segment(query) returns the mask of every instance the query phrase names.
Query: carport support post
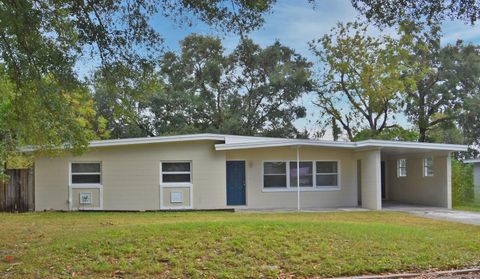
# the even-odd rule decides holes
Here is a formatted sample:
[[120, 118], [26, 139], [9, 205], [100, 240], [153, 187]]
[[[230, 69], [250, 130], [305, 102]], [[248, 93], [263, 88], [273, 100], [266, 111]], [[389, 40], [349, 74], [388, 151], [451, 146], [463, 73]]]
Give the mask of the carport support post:
[[300, 176], [299, 162], [300, 158], [299, 151], [300, 146], [297, 145], [296, 150], [297, 170], [296, 168], [297, 174], [297, 211], [300, 211], [300, 178], [299, 180]]

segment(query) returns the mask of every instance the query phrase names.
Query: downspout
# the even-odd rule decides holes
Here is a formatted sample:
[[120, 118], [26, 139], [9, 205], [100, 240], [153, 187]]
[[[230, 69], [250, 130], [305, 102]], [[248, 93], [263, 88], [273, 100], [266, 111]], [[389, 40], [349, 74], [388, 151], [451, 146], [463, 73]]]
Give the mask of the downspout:
[[296, 167], [297, 173], [297, 211], [300, 211], [300, 176], [300, 172], [299, 163], [300, 159], [299, 150], [300, 146], [298, 145], [297, 144], [296, 150], [297, 168]]

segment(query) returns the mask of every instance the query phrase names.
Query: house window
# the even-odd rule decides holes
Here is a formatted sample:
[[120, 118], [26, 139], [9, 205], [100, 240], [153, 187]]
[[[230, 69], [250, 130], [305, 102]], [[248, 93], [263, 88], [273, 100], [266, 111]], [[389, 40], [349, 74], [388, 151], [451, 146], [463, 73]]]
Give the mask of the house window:
[[191, 162], [161, 162], [161, 175], [163, 183], [191, 183]]
[[433, 158], [431, 157], [426, 157], [428, 158], [424, 158], [423, 163], [424, 176], [432, 176], [434, 175], [433, 164]]
[[91, 205], [93, 203], [92, 200], [92, 192], [80, 192], [79, 199], [79, 203], [83, 205]]
[[338, 162], [334, 161], [319, 161], [317, 162], [316, 163], [316, 186], [319, 187], [338, 186]]
[[399, 159], [397, 162], [397, 177], [406, 177], [407, 175], [407, 163], [406, 159]]
[[[301, 187], [313, 187], [313, 162], [309, 161], [301, 161], [303, 162], [299, 162], [299, 172], [300, 178], [299, 182]], [[291, 161], [290, 164], [290, 187], [297, 187], [297, 162], [295, 161]]]
[[287, 188], [287, 173], [286, 162], [264, 162], [264, 188]]
[[101, 184], [101, 163], [71, 163], [71, 184]]

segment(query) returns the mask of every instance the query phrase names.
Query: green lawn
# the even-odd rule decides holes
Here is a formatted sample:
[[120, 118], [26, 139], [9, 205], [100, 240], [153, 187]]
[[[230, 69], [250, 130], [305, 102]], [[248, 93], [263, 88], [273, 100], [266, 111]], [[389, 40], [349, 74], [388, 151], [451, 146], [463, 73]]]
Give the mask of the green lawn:
[[163, 213], [78, 213], [48, 213], [0, 214], [0, 276], [29, 277], [109, 277], [116, 275], [127, 277], [271, 277], [295, 275], [300, 277], [317, 276], [332, 276], [458, 268], [480, 264], [480, 227], [432, 220], [394, 212], [285, 213], [239, 213], [217, 212]]
[[480, 212], [480, 203], [475, 203], [471, 202], [473, 203], [466, 203], [459, 205], [454, 206], [454, 209], [458, 210], [469, 211]]

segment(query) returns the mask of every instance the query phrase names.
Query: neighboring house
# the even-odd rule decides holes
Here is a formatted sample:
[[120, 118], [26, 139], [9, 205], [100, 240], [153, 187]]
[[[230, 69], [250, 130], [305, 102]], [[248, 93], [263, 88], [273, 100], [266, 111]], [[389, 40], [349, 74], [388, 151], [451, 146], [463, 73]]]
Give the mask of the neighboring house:
[[35, 159], [35, 209], [79, 210], [83, 209], [104, 210], [216, 209], [232, 208], [260, 209], [296, 209], [346, 207], [361, 207], [377, 210], [382, 209], [382, 200], [386, 200], [451, 208], [451, 179], [450, 152], [465, 151], [468, 146], [458, 145], [371, 140], [356, 142], [346, 142], [237, 136], [212, 134], [188, 135], [108, 140], [91, 142], [89, 151], [81, 156], [42, 157]]
[[473, 168], [474, 188], [474, 192], [475, 200], [480, 202], [480, 159], [468, 159], [463, 161], [466, 163], [471, 163], [475, 166]]

